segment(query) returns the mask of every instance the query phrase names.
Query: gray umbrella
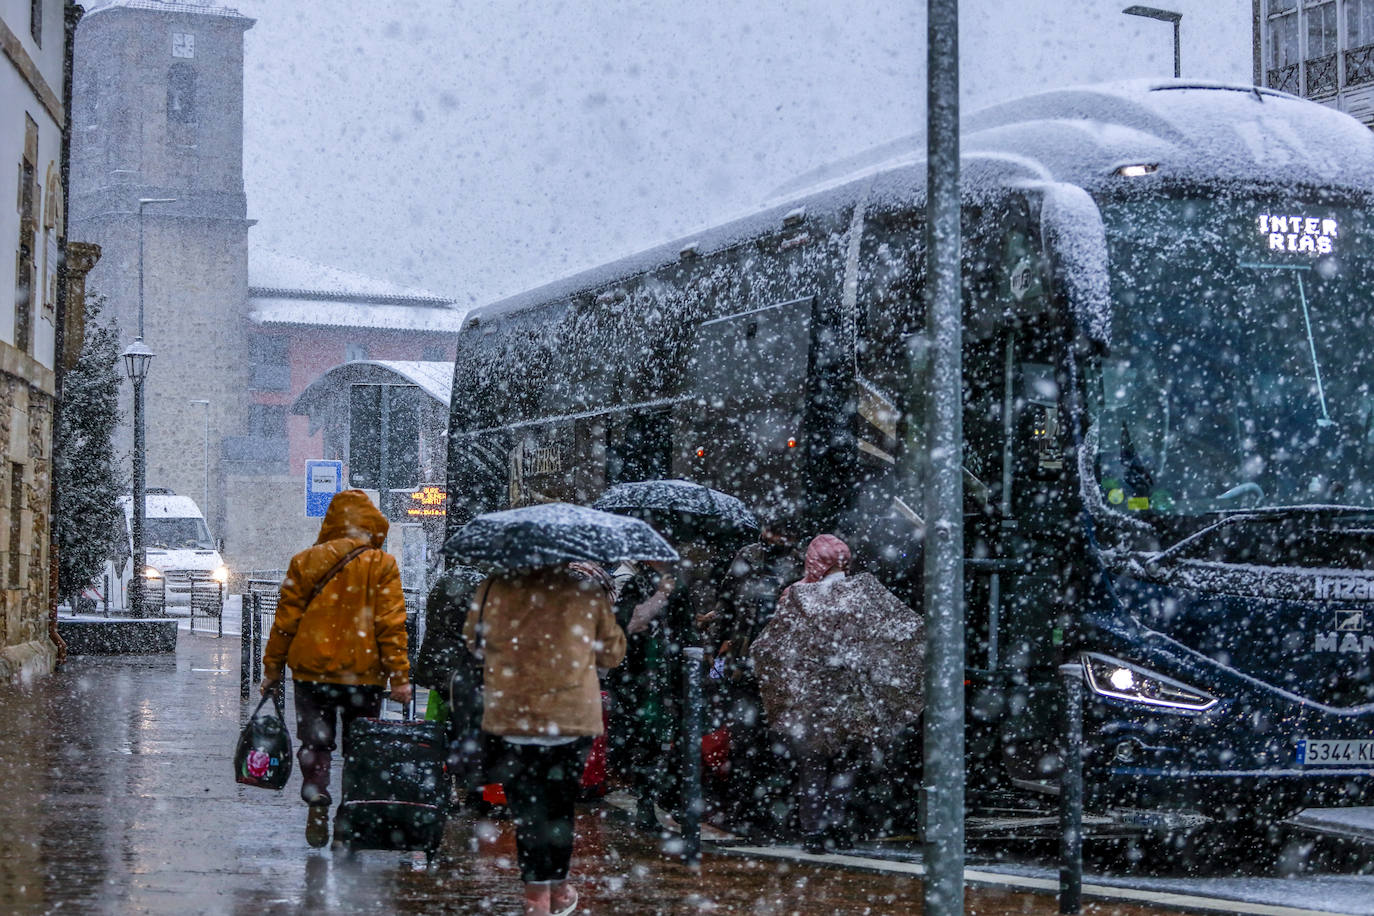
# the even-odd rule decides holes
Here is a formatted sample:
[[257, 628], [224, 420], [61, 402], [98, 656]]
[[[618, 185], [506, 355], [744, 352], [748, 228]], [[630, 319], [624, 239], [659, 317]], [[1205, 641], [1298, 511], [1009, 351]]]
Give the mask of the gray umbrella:
[[643, 520], [564, 503], [551, 503], [477, 516], [455, 533], [444, 546], [445, 553], [462, 561], [505, 570], [527, 569], [583, 561], [607, 565], [626, 560], [678, 561], [678, 554]]
[[924, 618], [897, 599], [868, 572], [850, 577], [792, 585], [781, 599], [777, 610], [751, 648], [763, 706], [773, 728], [816, 752], [835, 754], [855, 740], [887, 742], [904, 726], [918, 720], [924, 708]]
[[646, 514], [659, 518], [666, 515], [691, 517], [705, 527], [728, 533], [756, 534], [759, 528], [756, 518], [739, 499], [695, 482], [678, 479], [665, 479], [622, 483], [612, 487], [593, 503], [593, 507], [610, 512]]

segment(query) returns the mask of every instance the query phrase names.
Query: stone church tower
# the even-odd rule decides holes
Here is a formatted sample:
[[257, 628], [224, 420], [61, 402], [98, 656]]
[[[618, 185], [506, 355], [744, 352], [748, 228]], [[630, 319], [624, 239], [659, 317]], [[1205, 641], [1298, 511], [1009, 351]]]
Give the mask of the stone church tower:
[[[214, 533], [223, 531], [226, 498], [218, 483], [225, 439], [237, 436], [245, 426], [247, 377], [247, 216], [242, 164], [244, 33], [254, 22], [234, 10], [193, 0], [95, 0], [76, 30], [70, 209], [72, 236], [100, 244], [104, 255], [88, 279], [88, 292], [104, 296], [126, 344], [137, 337], [141, 297], [144, 341], [155, 353], [146, 384], [148, 487], [169, 487], [202, 503], [208, 471], [210, 505], [201, 506]], [[127, 455], [133, 435], [125, 429], [121, 450]], [[128, 417], [131, 386], [122, 392]]]

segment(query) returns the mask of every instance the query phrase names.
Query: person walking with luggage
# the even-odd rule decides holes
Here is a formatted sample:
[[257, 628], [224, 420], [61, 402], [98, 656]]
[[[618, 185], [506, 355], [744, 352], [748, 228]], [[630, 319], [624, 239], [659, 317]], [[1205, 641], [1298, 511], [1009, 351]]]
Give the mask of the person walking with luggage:
[[385, 686], [389, 685], [392, 698], [405, 704], [411, 697], [404, 598], [396, 559], [381, 550], [390, 524], [362, 490], [345, 490], [332, 498], [314, 545], [293, 557], [281, 587], [277, 611], [264, 654], [263, 693], [277, 688], [288, 666], [293, 678], [303, 797], [308, 807], [306, 838], [311, 847], [323, 847], [329, 840], [330, 769], [341, 719], [344, 757], [349, 753], [349, 727], [355, 718], [379, 716]]
[[602, 569], [591, 564], [575, 563], [491, 576], [476, 590], [464, 633], [469, 647], [484, 663], [484, 731], [496, 738], [490, 777], [503, 785], [515, 825], [519, 866], [524, 884], [524, 912], [530, 916], [571, 913], [577, 908], [577, 890], [567, 881], [573, 848], [574, 805], [591, 740], [603, 730], [597, 668], [614, 668], [625, 655], [626, 637], [614, 618], [611, 580]]

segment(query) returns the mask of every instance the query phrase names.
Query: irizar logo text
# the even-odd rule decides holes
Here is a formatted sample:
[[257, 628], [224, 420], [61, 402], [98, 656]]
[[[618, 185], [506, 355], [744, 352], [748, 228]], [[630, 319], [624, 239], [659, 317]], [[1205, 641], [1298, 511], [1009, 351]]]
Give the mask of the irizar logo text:
[[1316, 600], [1369, 600], [1374, 598], [1374, 580], [1366, 578], [1316, 576], [1315, 596]]

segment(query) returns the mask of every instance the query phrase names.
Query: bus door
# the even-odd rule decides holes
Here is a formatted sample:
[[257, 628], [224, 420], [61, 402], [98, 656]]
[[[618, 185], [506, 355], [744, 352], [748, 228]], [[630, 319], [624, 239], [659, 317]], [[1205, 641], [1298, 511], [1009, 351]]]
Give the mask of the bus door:
[[1013, 777], [1022, 781], [1039, 779], [1038, 768], [1055, 741], [1053, 700], [1062, 639], [1061, 570], [1065, 546], [1070, 542], [1068, 504], [1063, 493], [1064, 459], [1060, 434], [1055, 324], [1047, 315], [1015, 321], [991, 336], [965, 342], [964, 389], [967, 660], [970, 678], [969, 753], [979, 759], [1003, 760]]

